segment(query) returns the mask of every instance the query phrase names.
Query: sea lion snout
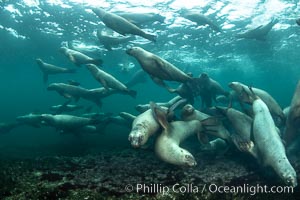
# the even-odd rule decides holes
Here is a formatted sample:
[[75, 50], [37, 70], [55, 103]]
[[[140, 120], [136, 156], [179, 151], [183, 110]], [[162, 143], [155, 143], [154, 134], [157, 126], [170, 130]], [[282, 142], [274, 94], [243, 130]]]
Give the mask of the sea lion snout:
[[186, 154], [184, 157], [184, 162], [187, 166], [192, 167], [197, 165], [197, 163], [194, 157], [190, 154]]

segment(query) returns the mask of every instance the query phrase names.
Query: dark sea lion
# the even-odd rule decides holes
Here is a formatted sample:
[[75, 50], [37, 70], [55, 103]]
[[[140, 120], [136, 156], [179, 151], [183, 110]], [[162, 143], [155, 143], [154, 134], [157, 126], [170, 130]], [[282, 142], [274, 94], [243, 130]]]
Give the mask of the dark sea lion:
[[207, 107], [211, 107], [212, 105], [212, 103], [213, 99], [216, 103], [216, 96], [219, 95], [223, 95], [228, 96], [229, 94], [229, 92], [225, 91], [219, 83], [208, 76], [209, 75], [205, 73], [201, 73], [199, 77], [195, 78], [194, 77], [193, 90], [193, 94], [196, 96], [200, 95], [202, 102], [202, 108]]
[[124, 13], [118, 13], [118, 15], [126, 19], [137, 26], [142, 25], [146, 23], [150, 23], [157, 22], [164, 23], [165, 17], [159, 14], [153, 13], [128, 13], [122, 12]]
[[83, 106], [75, 105], [68, 104], [70, 103], [70, 100], [65, 103], [61, 105], [55, 105], [50, 107], [50, 110], [55, 112], [55, 114], [59, 114], [67, 112], [72, 112], [78, 110], [83, 109]]
[[236, 38], [252, 39], [261, 40], [265, 40], [267, 35], [270, 31], [272, 28], [278, 21], [276, 18], [273, 18], [270, 22], [265, 25], [261, 25], [253, 29], [245, 31], [245, 32], [237, 34]]
[[54, 74], [69, 73], [74, 73], [77, 71], [74, 69], [69, 69], [57, 66], [43, 62], [41, 59], [36, 59], [36, 61], [43, 74], [43, 78], [44, 82], [47, 82], [48, 78], [48, 75]]
[[18, 116], [16, 119], [18, 123], [19, 122], [21, 124], [25, 124], [36, 128], [40, 128], [43, 124], [41, 114], [37, 114], [32, 113], [25, 115], [22, 116]]
[[100, 8], [95, 8], [91, 10], [101, 19], [101, 21], [109, 28], [110, 28], [115, 31], [122, 35], [130, 34], [137, 35], [154, 42], [156, 41], [156, 35], [155, 35], [148, 33], [145, 32], [141, 29], [124, 18], [115, 14], [108, 12]]
[[197, 23], [198, 26], [205, 25], [209, 25], [209, 27], [215, 31], [220, 32], [221, 32], [221, 28], [215, 23], [207, 17], [199, 12], [198, 11], [194, 11], [186, 9], [182, 9], [181, 11], [181, 15], [182, 17], [187, 19], [193, 22]]
[[202, 130], [202, 126], [200, 120], [184, 121], [178, 121], [168, 122], [166, 112], [156, 105], [152, 103], [151, 108], [155, 118], [163, 128], [162, 132], [157, 138], [155, 144], [155, 151], [157, 156], [162, 160], [168, 163], [175, 165], [192, 167], [198, 164], [195, 159], [191, 153], [185, 149], [179, 147], [180, 143], [190, 136], [195, 135]]
[[111, 75], [100, 69], [95, 65], [91, 64], [87, 64], [86, 66], [87, 68], [95, 79], [100, 83], [102, 84], [105, 89], [109, 89], [109, 88], [120, 91], [126, 93], [127, 93], [134, 98], [136, 97], [136, 91], [128, 89], [126, 86], [114, 77]]
[[254, 115], [253, 120], [253, 129], [252, 127], [254, 143], [257, 149], [258, 154], [260, 160], [264, 165], [272, 167], [277, 175], [283, 180], [285, 184], [295, 187], [297, 186], [297, 180], [296, 173], [294, 169], [290, 163], [286, 155], [285, 148], [280, 137], [279, 129], [275, 125], [274, 121], [267, 106], [262, 99], [261, 99], [250, 89], [251, 94], [248, 94], [252, 100], [252, 107]]
[[299, 137], [300, 125], [300, 81], [299, 81], [296, 87], [290, 106], [288, 114], [287, 113], [286, 127], [284, 135], [284, 138], [285, 140], [288, 145], [297, 138], [298, 135]]
[[88, 64], [94, 64], [98, 66], [101, 66], [103, 62], [102, 59], [95, 59], [88, 56], [78, 51], [73, 50], [65, 47], [61, 47], [60, 50], [69, 60], [77, 66], [80, 67], [81, 65]]
[[126, 49], [126, 53], [136, 58], [137, 60], [140, 64], [144, 71], [146, 71], [151, 77], [155, 82], [161, 85], [164, 85], [163, 80], [171, 81], [175, 81], [179, 82], [184, 83], [192, 79], [192, 78], [182, 71], [167, 61], [160, 57], [139, 47], [133, 47], [127, 50]]
[[295, 20], [297, 25], [300, 26], [300, 18], [299, 18]]
[[126, 43], [132, 40], [134, 38], [130, 36], [114, 36], [105, 32], [102, 30], [97, 30], [97, 37], [100, 43], [108, 50], [112, 50], [112, 47], [117, 46], [123, 43]]
[[3, 123], [5, 122], [0, 123], [0, 134], [4, 134], [8, 133], [13, 129], [21, 125], [21, 123], [17, 121], [18, 122]]

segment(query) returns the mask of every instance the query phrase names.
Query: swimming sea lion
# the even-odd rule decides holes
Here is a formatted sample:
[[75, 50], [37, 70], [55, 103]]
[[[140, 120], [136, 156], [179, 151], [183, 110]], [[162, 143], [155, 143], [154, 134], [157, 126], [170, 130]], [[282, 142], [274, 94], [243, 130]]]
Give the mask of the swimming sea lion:
[[50, 110], [55, 112], [55, 114], [60, 114], [64, 112], [72, 112], [83, 108], [83, 106], [76, 105], [72, 105], [68, 104], [70, 103], [70, 100], [61, 105], [55, 105], [50, 107]]
[[[62, 96], [68, 99], [73, 99], [76, 101], [77, 101], [81, 98], [94, 102], [97, 106], [101, 107], [102, 103], [101, 102], [101, 97], [103, 97], [99, 95], [99, 93], [92, 91], [94, 90], [89, 90], [85, 88], [78, 86], [71, 85], [63, 83], [51, 83], [47, 88], [47, 90], [51, 91], [55, 91], [59, 93]], [[103, 90], [105, 90], [104, 87]], [[104, 92], [107, 93], [107, 91]]]
[[118, 13], [118, 15], [126, 19], [137, 26], [142, 25], [146, 23], [150, 23], [157, 22], [163, 23], [165, 19], [165, 17], [159, 14], [153, 13]]
[[291, 102], [289, 111], [287, 115], [286, 126], [285, 132], [284, 135], [285, 141], [289, 144], [299, 135], [300, 127], [300, 81], [299, 81], [295, 90], [294, 95]]
[[69, 69], [61, 67], [60, 67], [50, 64], [44, 62], [40, 59], [36, 59], [36, 61], [43, 74], [43, 78], [44, 82], [47, 82], [48, 78], [48, 75], [52, 74], [69, 73], [74, 73], [77, 71], [74, 69]]
[[129, 88], [132, 87], [140, 83], [145, 83], [147, 79], [147, 73], [143, 70], [141, 69], [139, 70], [132, 75], [130, 80], [124, 84]]
[[119, 81], [114, 77], [111, 75], [100, 69], [95, 65], [91, 64], [87, 64], [86, 66], [87, 68], [95, 79], [102, 84], [105, 89], [109, 89], [109, 88], [117, 90], [123, 92], [127, 93], [131, 96], [135, 98], [136, 96], [136, 91], [128, 89], [124, 84]]
[[176, 67], [167, 61], [150, 52], [147, 51], [139, 47], [133, 47], [127, 50], [126, 49], [126, 53], [136, 58], [137, 60], [140, 64], [144, 71], [146, 71], [151, 77], [155, 82], [161, 85], [164, 85], [163, 80], [174, 81], [184, 83], [192, 79], [192, 78]]
[[83, 127], [89, 125], [91, 125], [99, 123], [99, 120], [97, 119], [87, 118], [70, 115], [62, 114], [57, 115], [47, 114], [42, 114], [41, 117], [44, 122], [48, 125], [60, 130], [67, 131], [72, 131]]
[[94, 64], [98, 66], [101, 66], [103, 62], [101, 59], [94, 59], [78, 51], [73, 50], [65, 47], [61, 47], [60, 50], [69, 60], [77, 66], [80, 67], [81, 65], [88, 64]]
[[266, 35], [269, 33], [272, 28], [278, 21], [276, 18], [273, 18], [269, 23], [265, 25], [261, 25], [253, 29], [245, 31], [245, 32], [237, 34], [236, 38], [253, 39], [260, 40], [264, 40], [266, 39]]
[[109, 28], [110, 28], [115, 31], [122, 35], [130, 34], [137, 35], [154, 42], [156, 41], [156, 35], [155, 35], [148, 33], [145, 32], [141, 29], [124, 18], [115, 14], [108, 12], [100, 8], [95, 8], [91, 10], [101, 19], [101, 21]]
[[115, 46], [119, 45], [123, 43], [126, 43], [133, 39], [131, 36], [114, 36], [111, 34], [106, 33], [102, 30], [97, 30], [97, 37], [100, 43], [104, 45], [104, 47], [108, 50], [112, 50], [112, 47]]
[[24, 124], [29, 125], [36, 128], [40, 128], [43, 123], [42, 119], [41, 114], [37, 114], [31, 113], [26, 115], [20, 116], [19, 115], [16, 119], [20, 124]]
[[193, 22], [197, 23], [198, 26], [205, 25], [209, 25], [209, 27], [215, 31], [220, 32], [221, 32], [221, 28], [217, 25], [211, 20], [209, 18], [202, 14], [201, 15], [199, 11], [194, 11], [186, 9], [182, 9], [181, 11], [181, 15], [182, 17], [187, 19]]
[[211, 107], [212, 105], [212, 103], [213, 99], [216, 103], [216, 95], [223, 95], [228, 96], [229, 94], [229, 92], [225, 91], [219, 83], [208, 76], [209, 75], [205, 73], [201, 73], [199, 77], [195, 78], [194, 79], [194, 84], [193, 82], [194, 87], [193, 88], [193, 92], [195, 95], [196, 96], [200, 95], [201, 98], [202, 108], [207, 107]]
[[296, 19], [296, 23], [299, 27], [300, 25], [300, 18]]
[[21, 123], [19, 122], [14, 122], [6, 123], [2, 122], [1, 124], [0, 122], [0, 134], [4, 134], [8, 133], [13, 129], [21, 125]]
[[181, 142], [185, 140], [189, 136], [196, 134], [201, 131], [202, 128], [200, 120], [184, 121], [180, 121], [168, 122], [167, 119], [166, 112], [152, 102], [151, 107], [152, 111], [154, 114], [155, 118], [163, 128], [163, 130], [156, 140], [155, 145], [155, 151], [157, 156], [162, 160], [166, 162], [174, 165], [185, 166], [191, 167], [196, 165], [197, 163], [195, 159], [191, 153], [184, 149], [179, 146]]
[[[285, 117], [283, 112], [282, 109], [277, 102], [270, 94], [265, 91], [264, 90], [252, 87], [253, 92], [261, 99], [264, 101], [264, 102], [268, 107], [273, 116], [281, 118], [279, 122], [275, 117], [276, 124], [280, 125], [281, 123], [282, 125], [285, 120]], [[248, 103], [246, 104], [251, 104], [251, 99], [250, 101], [248, 93], [249, 94], [251, 93], [248, 86], [245, 85], [239, 82], [231, 82], [230, 84], [229, 82], [229, 87], [233, 89], [237, 94], [241, 102]]]
[[251, 97], [253, 100], [252, 107], [254, 115], [253, 120], [253, 137], [255, 145], [257, 149], [260, 160], [267, 166], [271, 166], [279, 177], [288, 185], [295, 187], [297, 186], [297, 182], [296, 173], [286, 156], [285, 148], [279, 135], [279, 129], [275, 125], [273, 119], [267, 106], [262, 99], [260, 99], [250, 88], [251, 92]]

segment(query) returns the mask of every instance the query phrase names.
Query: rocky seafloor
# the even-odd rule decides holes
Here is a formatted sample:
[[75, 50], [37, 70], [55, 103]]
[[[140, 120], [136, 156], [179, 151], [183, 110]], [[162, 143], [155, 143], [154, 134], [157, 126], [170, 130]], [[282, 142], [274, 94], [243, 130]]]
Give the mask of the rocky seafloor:
[[[195, 157], [198, 162], [198, 166], [191, 168], [187, 168], [172, 166], [161, 161], [156, 157], [152, 150], [142, 149], [133, 149], [129, 148], [120, 150], [106, 150], [99, 153], [91, 153], [80, 156], [40, 156], [33, 158], [16, 159], [0, 158], [0, 199], [12, 200], [45, 199], [73, 199], [75, 200], [102, 199], [218, 199], [297, 199], [300, 194], [299, 186], [294, 189], [293, 193], [284, 193], [270, 194], [260, 193], [252, 195], [254, 193], [229, 193], [212, 192], [208, 189], [210, 184], [221, 186], [225, 185], [230, 186], [240, 186], [246, 184], [247, 186], [264, 185], [270, 186], [282, 184], [273, 173], [272, 170], [259, 168], [255, 160], [246, 155], [233, 151], [229, 151], [223, 155], [219, 155], [211, 152], [202, 153], [204, 152], [195, 153]], [[136, 189], [136, 184], [143, 184], [150, 187], [137, 191]], [[294, 165], [298, 174], [300, 170], [300, 163], [295, 160], [292, 164]], [[162, 194], [162, 188], [167, 188], [171, 190], [167, 193]], [[171, 189], [176, 184], [176, 190]], [[130, 193], [126, 190], [132, 190]]]

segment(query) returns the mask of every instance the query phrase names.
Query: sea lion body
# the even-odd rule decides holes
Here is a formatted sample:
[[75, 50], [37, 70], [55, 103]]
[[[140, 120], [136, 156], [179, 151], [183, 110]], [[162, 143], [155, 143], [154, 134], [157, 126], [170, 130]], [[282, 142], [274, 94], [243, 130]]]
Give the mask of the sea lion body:
[[[183, 99], [179, 96], [177, 96], [173, 98], [167, 102], [162, 102], [156, 103], [158, 106], [163, 107], [169, 108], [181, 100]], [[140, 104], [136, 106], [135, 105], [135, 109], [139, 112], [141, 113], [146, 111], [147, 110], [151, 108], [150, 104]]]
[[[263, 100], [268, 107], [271, 113], [277, 117], [281, 118], [280, 119], [280, 123], [279, 121], [278, 124], [283, 124], [281, 123], [285, 121], [285, 117], [283, 112], [282, 109], [277, 102], [270, 94], [265, 91], [261, 89], [255, 88], [252, 87], [253, 92], [261, 99]], [[249, 99], [247, 94], [249, 94], [251, 93], [249, 87], [239, 82], [231, 82], [230, 84], [229, 82], [229, 87], [236, 91], [237, 94], [240, 100], [241, 101], [248, 104], [251, 104], [251, 100]]]
[[52, 106], [51, 105], [50, 110], [56, 112], [54, 113], [59, 114], [63, 112], [71, 112], [82, 109], [83, 107], [84, 106], [74, 105], [67, 104], [69, 105], [58, 105]]
[[57, 66], [43, 62], [41, 59], [36, 59], [36, 61], [43, 74], [44, 83], [45, 81], [46, 83], [48, 79], [48, 75], [53, 74], [70, 73], [74, 73], [77, 71], [74, 69], [69, 69]]
[[26, 115], [20, 116], [19, 116], [15, 119], [21, 124], [26, 124], [32, 126], [36, 128], [40, 128], [42, 124], [43, 124], [41, 115], [39, 114], [35, 114], [31, 113]]
[[97, 33], [97, 37], [100, 43], [104, 45], [104, 47], [108, 50], [112, 50], [112, 47], [117, 46], [121, 44], [126, 43], [132, 40], [133, 38], [130, 36], [115, 36], [107, 34], [100, 30], [98, 30]]
[[115, 14], [111, 13], [99, 8], [95, 8], [91, 10], [101, 19], [101, 21], [109, 28], [110, 28], [118, 33], [122, 35], [131, 34], [140, 36], [151, 41], [156, 41], [156, 36], [145, 32], [141, 29], [124, 18]]
[[130, 88], [140, 83], [145, 83], [147, 79], [147, 73], [143, 70], [141, 69], [139, 70], [133, 74], [130, 80], [126, 83], [124, 84], [129, 88]]
[[56, 128], [62, 130], [70, 131], [71, 130], [75, 130], [83, 127], [89, 125], [95, 124], [96, 122], [96, 120], [89, 118], [79, 117], [71, 115], [61, 114], [59, 115], [43, 114], [41, 116], [43, 120], [48, 125]]
[[118, 15], [126, 19], [130, 22], [138, 26], [143, 24], [148, 23], [158, 22], [163, 23], [165, 19], [165, 17], [159, 14], [153, 13], [118, 13]]
[[193, 93], [197, 96], [199, 95], [201, 96], [202, 104], [202, 108], [204, 108], [204, 106], [209, 107], [213, 106], [212, 105], [212, 103], [213, 99], [216, 103], [216, 95], [223, 95], [227, 96], [230, 94], [226, 91], [225, 91], [219, 83], [208, 76], [208, 74], [204, 73], [203, 73], [197, 78], [195, 78], [195, 82], [194, 85], [195, 85]]
[[183, 83], [187, 82], [187, 81], [192, 79], [192, 78], [176, 67], [167, 61], [150, 52], [147, 51], [139, 47], [132, 47], [126, 51], [126, 53], [136, 58], [137, 60], [140, 64], [144, 71], [146, 71], [152, 78], [153, 79], [155, 78], [160, 80], [161, 81], [166, 80], [171, 81], [175, 81]]
[[103, 85], [105, 89], [109, 89], [109, 88], [117, 90], [122, 92], [127, 93], [131, 96], [134, 97], [136, 96], [136, 91], [128, 89], [124, 84], [119, 81], [114, 77], [111, 75], [100, 69], [95, 65], [91, 64], [87, 64], [86, 66], [87, 68], [95, 79]]
[[237, 34], [237, 38], [251, 39], [264, 40], [266, 39], [266, 35], [269, 33], [272, 28], [278, 21], [278, 20], [274, 18], [269, 23], [265, 25], [261, 25], [253, 29], [245, 31], [245, 32]]
[[296, 173], [286, 156], [285, 148], [279, 135], [279, 129], [276, 128], [275, 124], [267, 106], [261, 99], [256, 96], [253, 102], [252, 107], [254, 115], [253, 122], [253, 137], [260, 159], [264, 164], [272, 167], [276, 173], [286, 184], [291, 186], [296, 187], [297, 183]]
[[138, 148], [145, 144], [148, 141], [149, 137], [153, 135], [159, 130], [160, 126], [158, 122], [155, 119], [152, 113], [152, 111], [153, 110], [149, 109], [148, 110], [137, 116], [134, 120], [132, 124], [132, 128], [130, 133], [128, 139], [131, 143], [131, 144], [134, 148]]
[[163, 128], [163, 130], [156, 140], [155, 145], [155, 152], [158, 157], [162, 160], [166, 162], [174, 165], [191, 167], [196, 165], [197, 163], [195, 159], [191, 153], [185, 149], [182, 148], [178, 145], [188, 137], [192, 135], [196, 135], [197, 133], [201, 132], [202, 128], [201, 122], [199, 120], [185, 121], [174, 121], [170, 123], [167, 121], [167, 117], [166, 112], [156, 105], [152, 105], [152, 111], [156, 120], [158, 121]]
[[221, 31], [220, 27], [215, 24], [214, 22], [204, 15], [197, 12], [198, 11], [193, 11], [185, 9], [182, 9], [182, 13], [181, 15], [182, 17], [187, 19], [193, 22], [197, 23], [198, 26], [205, 25], [209, 25], [209, 27], [215, 31], [220, 32], [222, 32]]
[[296, 88], [291, 102], [289, 111], [287, 115], [286, 126], [284, 137], [288, 145], [289, 144], [298, 136], [299, 136], [300, 130], [300, 81], [299, 81]]
[[65, 47], [61, 47], [60, 50], [69, 60], [77, 66], [80, 67], [81, 65], [88, 64], [94, 64], [99, 66], [104, 62], [100, 59], [94, 59], [78, 51], [73, 50]]

